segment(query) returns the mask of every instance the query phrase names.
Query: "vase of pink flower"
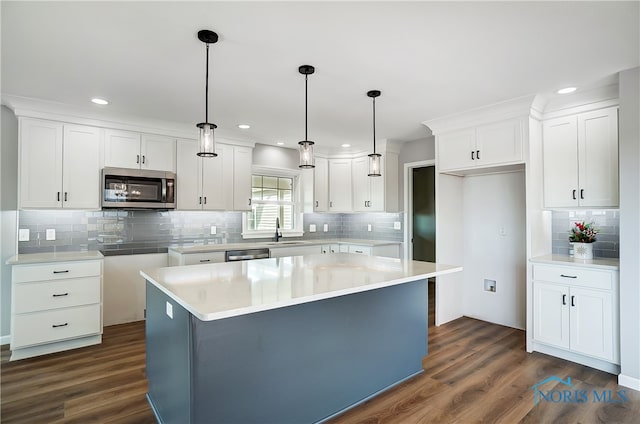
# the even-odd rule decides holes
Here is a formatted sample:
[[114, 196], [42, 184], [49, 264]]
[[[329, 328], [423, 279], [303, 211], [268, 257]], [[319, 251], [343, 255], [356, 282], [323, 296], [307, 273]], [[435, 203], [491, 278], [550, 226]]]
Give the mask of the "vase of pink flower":
[[569, 241], [573, 244], [574, 252], [574, 258], [586, 260], [589, 259], [593, 259], [593, 244], [596, 240], [596, 235], [599, 230], [595, 227], [594, 223], [576, 222], [574, 226], [570, 231]]

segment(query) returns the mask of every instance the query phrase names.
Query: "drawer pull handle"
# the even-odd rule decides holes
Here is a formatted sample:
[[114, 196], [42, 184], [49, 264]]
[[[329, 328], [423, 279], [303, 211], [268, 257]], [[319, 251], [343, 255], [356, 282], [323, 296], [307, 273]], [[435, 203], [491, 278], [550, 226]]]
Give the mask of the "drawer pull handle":
[[65, 324], [56, 324], [52, 325], [52, 328], [56, 328], [68, 326], [68, 323], [63, 323]]
[[54, 274], [67, 273], [70, 271], [68, 270], [65, 270], [61, 271], [53, 271]]
[[578, 277], [576, 276], [574, 276], [562, 274], [560, 276], [564, 278], [568, 278], [575, 279]]
[[212, 261], [209, 259], [203, 259], [205, 260], [200, 260], [201, 263], [206, 263]]
[[361, 250], [357, 250], [354, 252], [359, 253], [363, 253], [363, 251]]
[[56, 297], [62, 297], [67, 296], [69, 295], [68, 291], [67, 293], [58, 294], [54, 294], [51, 296]]

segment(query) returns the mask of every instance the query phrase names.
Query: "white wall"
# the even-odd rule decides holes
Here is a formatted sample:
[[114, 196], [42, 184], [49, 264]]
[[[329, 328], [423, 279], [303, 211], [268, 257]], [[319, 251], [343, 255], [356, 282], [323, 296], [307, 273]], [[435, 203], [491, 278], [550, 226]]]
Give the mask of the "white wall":
[[295, 149], [260, 144], [256, 144], [253, 153], [253, 165], [281, 168], [295, 169], [299, 169], [299, 152]]
[[5, 264], [6, 260], [17, 253], [17, 243], [16, 239], [17, 227], [17, 173], [18, 151], [18, 122], [12, 111], [3, 105], [1, 111], [0, 162], [0, 268], [0, 337], [1, 343], [9, 343], [8, 337], [10, 333], [11, 275], [11, 267]]
[[[525, 177], [523, 171], [507, 173], [464, 177], [463, 186], [463, 207], [464, 241], [460, 247], [464, 259], [463, 284], [463, 292], [464, 315], [507, 326], [524, 329], [526, 322], [526, 248], [525, 217]], [[484, 291], [484, 279], [496, 280], [497, 286], [496, 292]]]
[[431, 136], [426, 138], [404, 143], [401, 146], [398, 163], [398, 194], [399, 210], [403, 210], [404, 206], [404, 164], [408, 163], [435, 159], [435, 137]]
[[640, 123], [640, 67], [619, 73], [619, 163], [620, 187], [620, 320], [621, 373], [619, 383], [640, 390], [640, 224]]

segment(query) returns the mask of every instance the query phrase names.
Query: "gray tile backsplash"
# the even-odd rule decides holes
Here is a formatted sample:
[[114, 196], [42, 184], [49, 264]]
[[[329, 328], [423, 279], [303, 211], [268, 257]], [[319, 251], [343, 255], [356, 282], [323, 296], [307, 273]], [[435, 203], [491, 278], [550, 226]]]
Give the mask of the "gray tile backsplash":
[[[129, 211], [47, 211], [19, 211], [19, 228], [30, 229], [30, 241], [19, 242], [18, 253], [31, 253], [94, 250], [100, 250], [107, 254], [164, 253], [169, 245], [234, 243], [242, 242], [242, 212], [234, 212]], [[368, 213], [364, 214], [304, 214], [304, 236], [300, 239], [351, 238], [396, 241], [403, 242], [403, 230], [393, 230], [393, 222], [398, 221], [403, 222], [403, 213]], [[56, 229], [56, 241], [47, 241], [45, 235], [47, 229]], [[314, 233], [309, 232], [309, 224], [315, 224], [317, 229]], [[216, 226], [216, 235], [210, 235], [211, 226]], [[328, 232], [323, 231], [323, 224], [328, 224]], [[372, 224], [372, 232], [367, 231], [367, 224]]]
[[594, 246], [594, 256], [605, 258], [619, 258], [619, 210], [581, 210], [579, 211], [552, 211], [552, 252], [555, 254], [569, 254], [570, 246], [568, 239], [570, 229], [574, 226], [575, 222], [594, 222], [599, 229]]

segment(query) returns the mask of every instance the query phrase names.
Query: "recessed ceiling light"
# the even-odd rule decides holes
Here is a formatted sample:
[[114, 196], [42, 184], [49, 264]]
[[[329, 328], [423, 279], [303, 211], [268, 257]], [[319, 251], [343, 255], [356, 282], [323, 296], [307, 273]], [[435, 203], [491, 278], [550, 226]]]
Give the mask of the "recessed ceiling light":
[[576, 91], [577, 88], [575, 87], [568, 87], [560, 89], [556, 92], [559, 94], [568, 94]]
[[237, 124], [238, 128], [243, 129], [249, 129], [250, 127], [250, 125], [248, 124]]
[[342, 144], [341, 147], [345, 148], [350, 147], [352, 146], [349, 144]]
[[102, 105], [108, 105], [109, 103], [110, 102], [104, 99], [100, 98], [95, 97], [97, 98], [92, 98], [91, 101], [92, 102], [95, 104]]
[[281, 146], [285, 144], [284, 142], [277, 142], [276, 144]]

